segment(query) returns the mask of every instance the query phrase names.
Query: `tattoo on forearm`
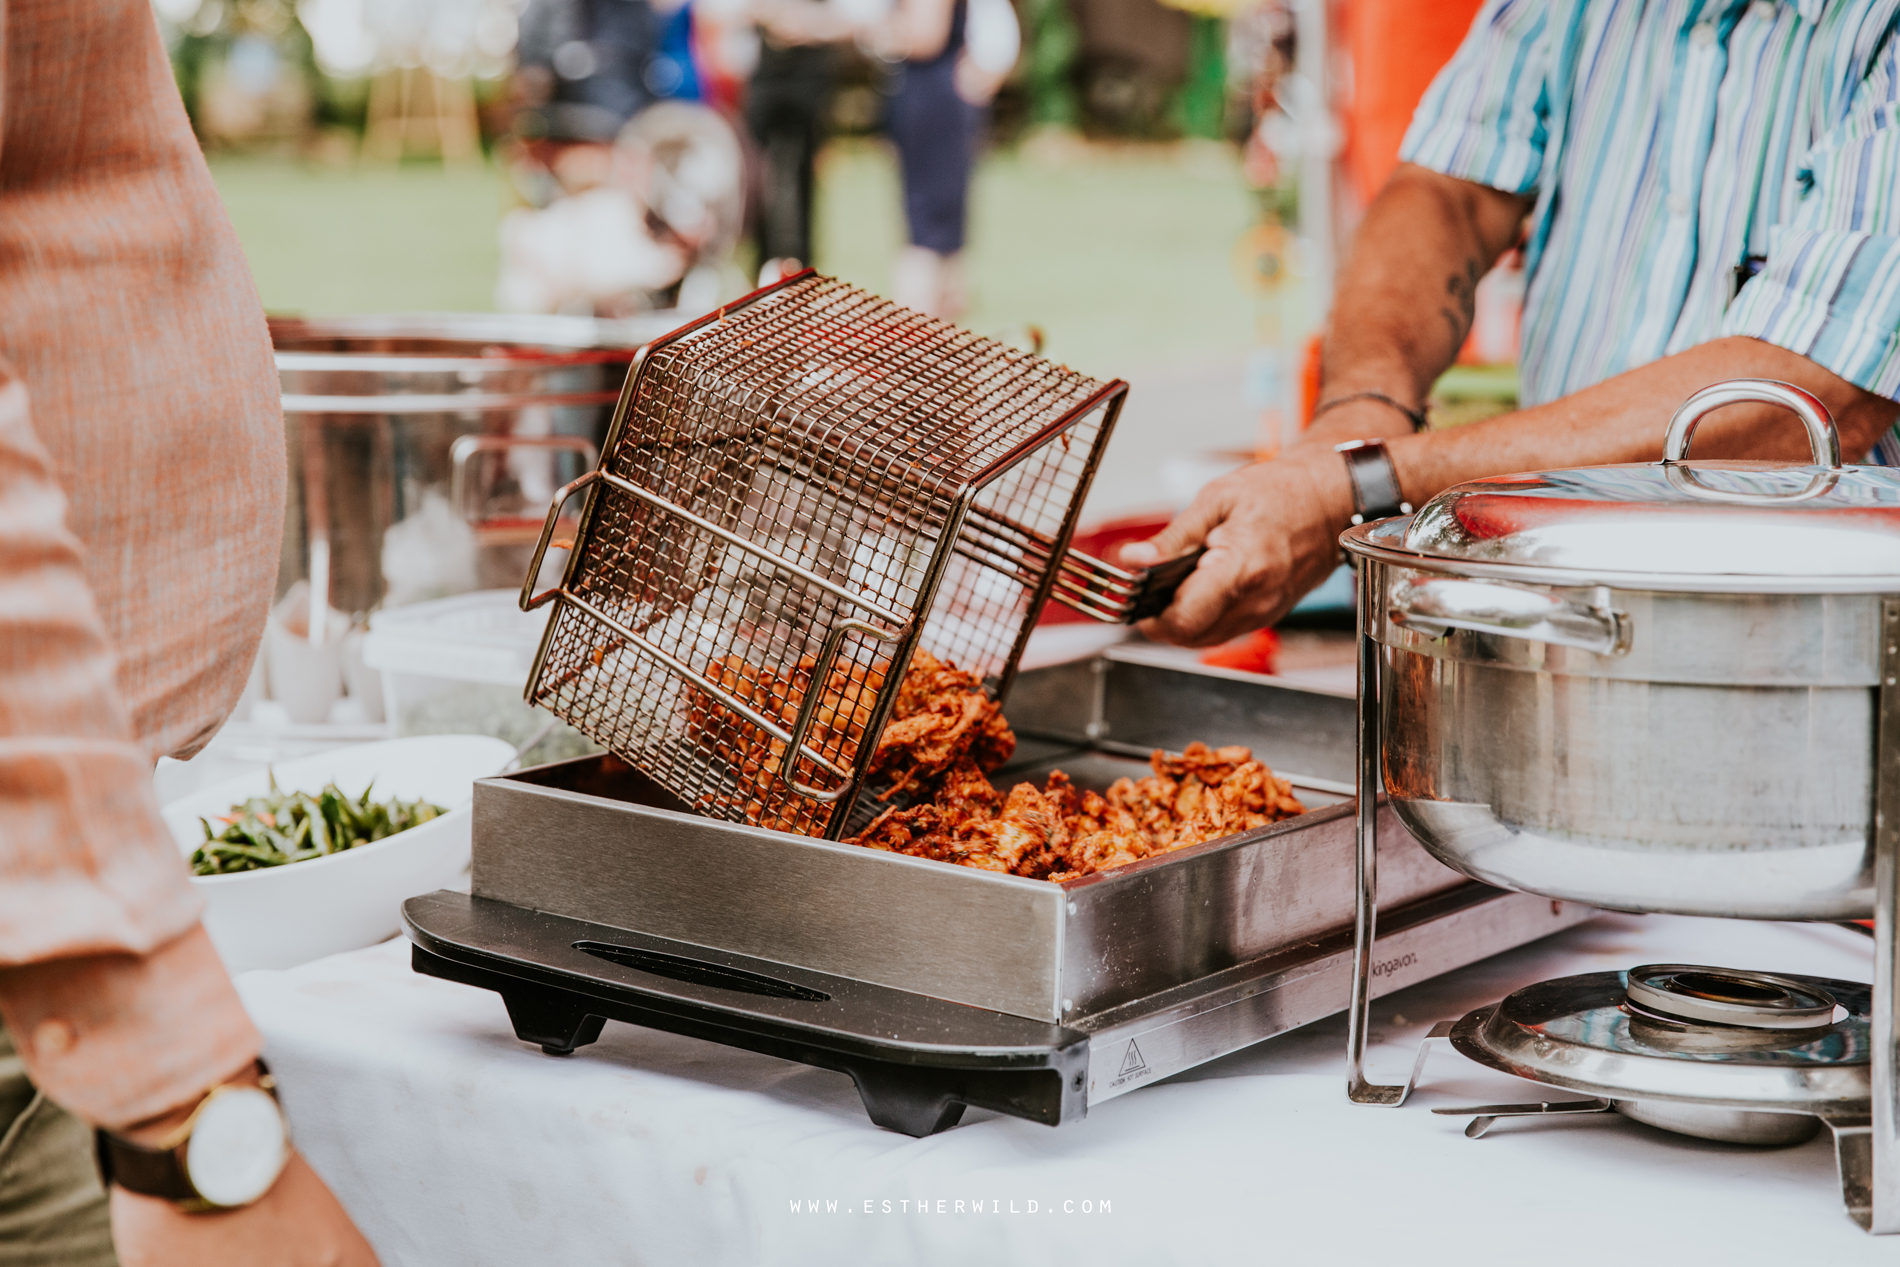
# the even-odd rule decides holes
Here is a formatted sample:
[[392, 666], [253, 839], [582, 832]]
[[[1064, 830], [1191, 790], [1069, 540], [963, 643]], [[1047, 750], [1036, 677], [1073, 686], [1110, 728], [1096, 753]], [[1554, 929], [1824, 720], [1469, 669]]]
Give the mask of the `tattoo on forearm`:
[[1446, 289], [1452, 305], [1441, 307], [1440, 314], [1448, 324], [1454, 357], [1462, 346], [1475, 318], [1475, 292], [1482, 275], [1478, 260], [1467, 258], [1462, 273], [1454, 273], [1447, 280]]

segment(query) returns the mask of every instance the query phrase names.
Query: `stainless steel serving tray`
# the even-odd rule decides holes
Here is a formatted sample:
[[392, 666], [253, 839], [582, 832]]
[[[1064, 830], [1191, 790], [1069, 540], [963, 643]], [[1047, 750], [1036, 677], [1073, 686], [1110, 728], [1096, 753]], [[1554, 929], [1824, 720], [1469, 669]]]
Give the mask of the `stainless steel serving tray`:
[[[1247, 675], [1164, 664], [1135, 649], [1020, 674], [1006, 710], [1021, 739], [1017, 758], [995, 781], [1036, 777], [1059, 765], [1087, 787], [1142, 768], [1132, 754], [1189, 743], [1247, 743], [1315, 808], [1293, 819], [1063, 884], [1029, 880], [705, 818], [685, 810], [656, 785], [609, 757], [592, 757], [477, 782], [474, 794], [474, 897], [1043, 1021], [1072, 1023], [1348, 929], [1353, 913], [1351, 808], [1340, 796], [1353, 774], [1354, 700]], [[1389, 909], [1470, 883], [1428, 856], [1391, 814], [1382, 814], [1380, 888]], [[1411, 980], [1456, 966], [1416, 963]]]

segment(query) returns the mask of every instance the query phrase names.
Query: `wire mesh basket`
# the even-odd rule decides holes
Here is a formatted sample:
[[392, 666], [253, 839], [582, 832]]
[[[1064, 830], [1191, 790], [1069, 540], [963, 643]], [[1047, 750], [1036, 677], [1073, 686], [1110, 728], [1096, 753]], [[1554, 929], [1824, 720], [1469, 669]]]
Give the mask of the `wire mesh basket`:
[[[1030, 630], [1051, 593], [1104, 621], [1139, 617], [1155, 605], [1155, 580], [1067, 552], [1076, 518], [1127, 391], [807, 272], [741, 300], [648, 346], [630, 372], [597, 470], [556, 493], [521, 597], [524, 608], [555, 603], [525, 693], [708, 816], [834, 838], [845, 831], [871, 755], [916, 648], [980, 676], [995, 699], [1006, 693]], [[536, 595], [534, 582], [567, 500], [586, 494], [560, 585]]]

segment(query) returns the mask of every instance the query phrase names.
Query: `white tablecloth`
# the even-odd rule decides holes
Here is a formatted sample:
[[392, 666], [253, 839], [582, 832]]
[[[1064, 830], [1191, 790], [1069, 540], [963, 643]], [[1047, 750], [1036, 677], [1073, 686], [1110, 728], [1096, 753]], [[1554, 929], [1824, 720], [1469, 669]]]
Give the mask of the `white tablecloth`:
[[[918, 1141], [872, 1127], [845, 1076], [609, 1021], [601, 1041], [561, 1060], [515, 1040], [497, 995], [412, 974], [401, 940], [285, 972], [247, 974], [239, 986], [266, 1036], [298, 1143], [356, 1217], [389, 1267], [569, 1264], [1023, 1264], [1584, 1262], [1897, 1263], [1900, 1239], [1867, 1238], [1842, 1210], [1828, 1133], [1792, 1150], [1758, 1151], [1671, 1136], [1610, 1115], [1500, 1125], [1478, 1142], [1461, 1137], [1465, 1119], [1431, 1115], [1429, 1107], [1552, 1097], [1441, 1049], [1412, 1101], [1399, 1110], [1351, 1106], [1342, 1093], [1344, 1018], [1322, 1022], [1097, 1107], [1087, 1119], [1058, 1130], [972, 1110], [958, 1129]], [[1426, 1028], [1539, 978], [1672, 960], [1870, 980], [1872, 942], [1839, 927], [1611, 916], [1381, 1001], [1375, 1013], [1374, 1075], [1398, 1081]]]

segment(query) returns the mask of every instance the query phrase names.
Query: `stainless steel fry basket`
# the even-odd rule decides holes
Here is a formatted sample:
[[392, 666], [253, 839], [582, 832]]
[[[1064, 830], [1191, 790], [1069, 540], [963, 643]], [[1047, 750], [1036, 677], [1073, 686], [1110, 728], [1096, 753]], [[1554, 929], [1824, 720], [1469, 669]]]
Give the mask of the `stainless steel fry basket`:
[[[1125, 382], [1103, 383], [807, 271], [745, 298], [648, 346], [633, 363], [598, 468], [555, 494], [521, 597], [524, 609], [555, 603], [525, 692], [705, 815], [834, 838], [844, 833], [912, 654], [919, 647], [981, 677], [993, 697], [1006, 693], [1031, 628], [1051, 594], [1104, 621], [1140, 618], [1193, 564], [1129, 574], [1067, 551], [1077, 515], [1126, 394]], [[537, 595], [534, 583], [567, 500], [586, 493], [561, 584]]]

